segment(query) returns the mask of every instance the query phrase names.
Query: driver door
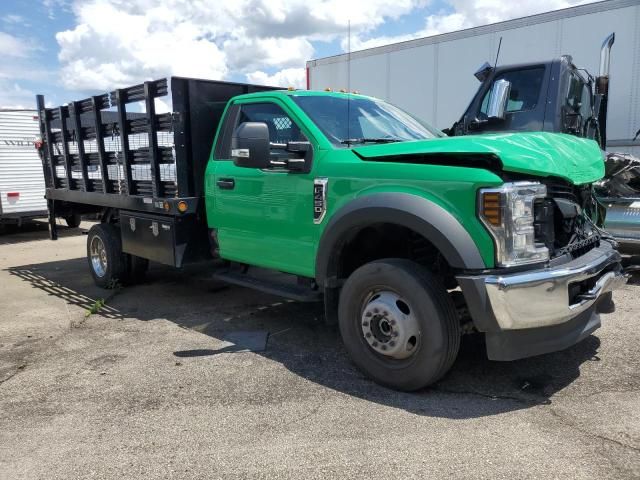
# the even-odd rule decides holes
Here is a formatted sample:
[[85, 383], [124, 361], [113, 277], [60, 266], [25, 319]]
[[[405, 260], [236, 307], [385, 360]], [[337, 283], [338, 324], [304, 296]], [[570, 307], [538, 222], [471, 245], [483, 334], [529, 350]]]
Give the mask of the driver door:
[[[233, 163], [229, 146], [214, 159], [214, 180], [207, 203], [210, 226], [216, 228], [221, 256], [226, 259], [303, 275], [312, 275], [314, 270], [313, 229], [313, 166], [310, 173], [291, 172], [282, 168], [263, 169], [239, 167]], [[288, 141], [300, 141], [311, 140], [285, 106], [274, 101], [239, 102], [234, 121], [226, 128], [231, 132], [242, 122], [265, 122], [269, 128], [270, 143], [284, 145]], [[282, 158], [292, 154], [283, 149], [271, 148], [272, 159]]]

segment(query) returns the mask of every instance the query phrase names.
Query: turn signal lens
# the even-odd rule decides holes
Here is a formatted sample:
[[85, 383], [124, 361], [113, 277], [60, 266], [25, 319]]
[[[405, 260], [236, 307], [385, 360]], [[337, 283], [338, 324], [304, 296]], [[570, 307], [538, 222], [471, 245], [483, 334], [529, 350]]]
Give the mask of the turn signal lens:
[[164, 210], [168, 212], [170, 210], [170, 206], [169, 202], [165, 201], [164, 200], [163, 206]]
[[187, 202], [183, 201], [179, 201], [177, 205], [177, 208], [180, 213], [183, 213], [187, 211], [188, 207], [188, 206]]
[[486, 192], [482, 194], [482, 214], [488, 223], [494, 226], [500, 226], [502, 221], [500, 199], [501, 201], [501, 196], [499, 192]]

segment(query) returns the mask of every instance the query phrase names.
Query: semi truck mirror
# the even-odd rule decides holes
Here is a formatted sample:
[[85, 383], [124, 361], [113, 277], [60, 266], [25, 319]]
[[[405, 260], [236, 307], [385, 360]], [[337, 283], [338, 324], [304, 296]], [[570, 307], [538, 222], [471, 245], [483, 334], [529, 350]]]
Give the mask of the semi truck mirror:
[[474, 74], [474, 75], [478, 81], [483, 82], [487, 79], [493, 70], [493, 68], [488, 62], [484, 62], [481, 66]]
[[505, 118], [507, 106], [511, 89], [511, 83], [503, 78], [494, 82], [489, 96], [489, 100], [487, 110], [487, 117], [491, 119], [497, 119], [504, 120]]
[[267, 124], [263, 122], [243, 122], [234, 130], [231, 143], [231, 156], [236, 166], [248, 168], [266, 168], [270, 167], [270, 149], [269, 132]]

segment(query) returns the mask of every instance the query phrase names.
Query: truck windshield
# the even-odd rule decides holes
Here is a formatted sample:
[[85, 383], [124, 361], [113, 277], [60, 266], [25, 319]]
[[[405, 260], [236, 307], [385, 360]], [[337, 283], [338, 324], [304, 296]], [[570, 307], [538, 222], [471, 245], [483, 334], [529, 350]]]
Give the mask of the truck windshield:
[[361, 143], [387, 143], [397, 141], [406, 141], [427, 139], [444, 136], [443, 133], [396, 107], [383, 101], [357, 96], [300, 95], [292, 97], [295, 101], [333, 144], [342, 147], [352, 144]]

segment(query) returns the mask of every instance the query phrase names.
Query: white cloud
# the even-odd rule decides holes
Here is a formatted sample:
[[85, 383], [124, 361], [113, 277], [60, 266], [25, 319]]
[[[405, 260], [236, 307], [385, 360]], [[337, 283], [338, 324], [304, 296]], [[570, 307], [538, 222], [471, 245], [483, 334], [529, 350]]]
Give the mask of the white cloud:
[[0, 31], [0, 57], [4, 56], [22, 58], [28, 57], [31, 52], [34, 48], [31, 43], [9, 34]]
[[[569, 7], [580, 4], [589, 3], [595, 0], [527, 0], [515, 1], [493, 0], [448, 0], [456, 13], [463, 15], [467, 26], [474, 26], [488, 24], [506, 20]], [[446, 19], [446, 15], [441, 17]]]
[[220, 78], [226, 76], [227, 70], [224, 54], [215, 43], [204, 38], [202, 30], [193, 22], [179, 22], [177, 17], [166, 7], [151, 8], [140, 13], [134, 8], [125, 9], [115, 1], [100, 0], [77, 6], [78, 25], [74, 29], [57, 33], [56, 38], [60, 46], [59, 60], [62, 64], [61, 72], [63, 84], [69, 89], [108, 89], [168, 75], [178, 75], [207, 78]]
[[8, 24], [16, 25], [27, 24], [26, 20], [23, 16], [15, 14], [7, 14], [2, 17], [2, 21]]
[[[223, 2], [216, 0], [187, 1], [179, 0], [166, 0], [160, 5], [150, 0], [76, 0], [73, 7], [76, 23], [74, 28], [58, 33], [56, 37], [60, 47], [61, 79], [65, 87], [72, 89], [105, 89], [169, 75], [176, 75], [223, 79], [232, 74], [248, 74], [275, 67], [286, 69], [301, 68], [314, 54], [313, 41], [328, 40], [344, 36], [349, 19], [354, 32], [368, 31], [390, 19], [409, 13], [418, 5], [422, 5], [427, 0], [398, 0], [392, 4], [386, 0], [239, 0]], [[57, 0], [44, 0], [50, 3]]]
[[245, 71], [263, 67], [287, 67], [304, 64], [313, 55], [314, 49], [310, 42], [304, 38], [254, 38], [242, 37], [230, 39], [224, 42], [223, 47], [230, 70]]
[[6, 80], [0, 79], [0, 107], [11, 109], [36, 109], [35, 100], [35, 93], [27, 89], [21, 87], [18, 83]]
[[272, 75], [270, 75], [262, 71], [256, 71], [246, 74], [247, 82], [255, 84], [273, 86], [287, 87], [291, 86], [295, 88], [306, 88], [306, 68], [287, 68], [279, 71]]

